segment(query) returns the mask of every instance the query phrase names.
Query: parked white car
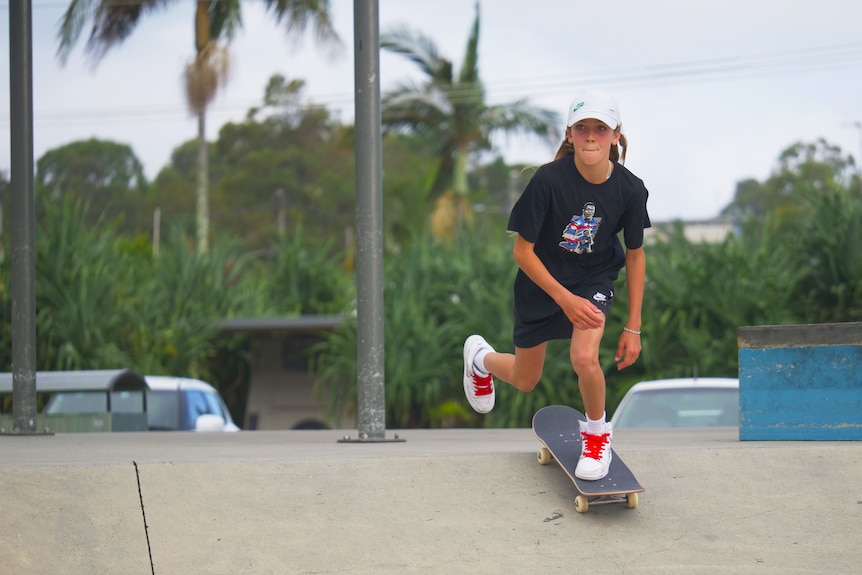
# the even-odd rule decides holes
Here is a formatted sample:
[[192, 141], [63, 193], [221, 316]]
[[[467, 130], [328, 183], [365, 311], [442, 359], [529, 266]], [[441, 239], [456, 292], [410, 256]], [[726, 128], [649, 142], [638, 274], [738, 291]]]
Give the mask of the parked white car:
[[614, 428], [658, 428], [739, 426], [739, 380], [735, 378], [708, 378], [683, 378], [646, 381], [638, 383], [631, 387], [620, 402], [611, 419]]
[[200, 380], [180, 377], [144, 375], [148, 386], [147, 399], [148, 425], [150, 430], [170, 430], [219, 431], [230, 432], [239, 431], [218, 391], [209, 384]]
[[[239, 431], [218, 391], [208, 383], [193, 378], [145, 375], [147, 389], [146, 396], [147, 426], [150, 431], [206, 431], [229, 432]], [[45, 407], [44, 413], [50, 415], [73, 415], [83, 413], [100, 413], [108, 410], [107, 397], [104, 392], [72, 390], [55, 392]], [[142, 410], [140, 391], [110, 391], [110, 410], [115, 413], [134, 413]], [[89, 373], [98, 375], [105, 372], [96, 372], [77, 373], [79, 379]]]

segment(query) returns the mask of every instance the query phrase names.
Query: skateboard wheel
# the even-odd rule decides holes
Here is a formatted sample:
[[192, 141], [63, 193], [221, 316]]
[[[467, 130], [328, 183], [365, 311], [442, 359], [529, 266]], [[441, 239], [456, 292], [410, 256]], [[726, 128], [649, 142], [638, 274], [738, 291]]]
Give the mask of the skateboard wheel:
[[589, 502], [588, 498], [582, 495], [580, 495], [575, 498], [575, 508], [578, 513], [584, 513], [588, 510], [589, 506]]
[[537, 452], [537, 458], [538, 462], [542, 465], [546, 465], [551, 462], [552, 457], [549, 449], [545, 447], [541, 447]]
[[638, 493], [628, 493], [627, 496], [627, 508], [632, 509], [637, 508], [638, 504]]

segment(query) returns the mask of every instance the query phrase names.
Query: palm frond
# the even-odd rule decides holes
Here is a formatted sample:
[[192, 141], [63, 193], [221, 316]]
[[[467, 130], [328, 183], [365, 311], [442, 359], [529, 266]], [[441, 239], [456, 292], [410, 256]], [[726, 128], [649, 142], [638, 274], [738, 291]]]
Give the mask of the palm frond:
[[61, 20], [60, 33], [60, 44], [58, 52], [61, 62], [65, 62], [69, 53], [77, 41], [86, 22], [92, 21], [92, 28], [85, 47], [86, 53], [96, 62], [102, 59], [109, 49], [121, 43], [131, 34], [142, 16], [161, 8], [176, 0], [138, 0], [134, 2], [117, 0], [73, 0]]
[[235, 35], [236, 31], [242, 28], [242, 18], [240, 0], [222, 0], [215, 2], [210, 2], [209, 10], [210, 24], [210, 38], [213, 40], [224, 40], [228, 43], [232, 41]]
[[451, 119], [451, 110], [445, 98], [435, 91], [429, 92], [412, 92], [405, 88], [405, 90], [387, 94], [382, 103], [382, 122], [386, 130], [396, 132], [406, 130], [419, 132], [434, 131], [442, 131], [447, 126]]
[[530, 133], [546, 139], [551, 143], [555, 143], [562, 135], [559, 128], [562, 124], [559, 114], [550, 110], [532, 105], [526, 100], [520, 100], [510, 103], [488, 106], [483, 110], [482, 119], [482, 124], [487, 126], [489, 132], [500, 131], [510, 133]]
[[451, 62], [441, 57], [434, 41], [420, 32], [415, 32], [404, 26], [393, 27], [390, 32], [382, 34], [380, 40], [381, 48], [404, 56], [418, 65], [424, 74], [433, 82], [439, 84], [452, 84], [452, 66]]
[[99, 0], [72, 0], [61, 18], [58, 35], [60, 41], [57, 52], [57, 56], [64, 65], [72, 49], [77, 42], [84, 26], [89, 20], [93, 19], [98, 7], [97, 4]]
[[428, 196], [432, 201], [448, 190], [466, 197], [464, 166], [472, 155], [492, 148], [490, 136], [494, 131], [535, 133], [550, 140], [555, 137], [554, 128], [558, 123], [556, 114], [521, 101], [505, 106], [487, 106], [484, 86], [479, 76], [478, 63], [478, 44], [480, 28], [480, 10], [476, 3], [476, 15], [466, 47], [464, 63], [457, 82], [453, 81], [452, 63], [441, 56], [432, 40], [403, 26], [395, 28], [381, 37], [381, 47], [406, 57], [418, 65], [427, 77], [423, 83], [404, 83], [385, 94], [382, 100], [382, 119], [384, 128], [392, 132], [431, 134], [438, 147], [438, 165]]
[[321, 45], [341, 46], [341, 40], [334, 28], [330, 15], [330, 0], [265, 0], [267, 9], [274, 14], [278, 23], [286, 25], [286, 31], [289, 36], [301, 34], [307, 29], [309, 25], [313, 25], [316, 41]]
[[468, 42], [464, 59], [459, 76], [459, 83], [464, 84], [475, 84], [479, 83], [478, 57], [478, 48], [480, 17], [480, 11], [478, 1], [475, 6], [476, 11], [476, 15]]

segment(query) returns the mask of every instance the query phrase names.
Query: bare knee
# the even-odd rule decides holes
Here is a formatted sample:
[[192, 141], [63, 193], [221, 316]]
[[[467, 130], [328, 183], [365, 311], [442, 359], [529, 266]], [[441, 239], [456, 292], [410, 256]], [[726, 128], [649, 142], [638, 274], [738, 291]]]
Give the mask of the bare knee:
[[537, 386], [540, 380], [540, 374], [538, 377], [532, 376], [528, 376], [514, 377], [514, 381], [510, 382], [514, 387], [523, 392], [530, 392], [534, 390]]
[[[544, 343], [532, 348], [517, 348], [510, 365], [510, 370], [504, 374], [510, 377], [504, 379], [510, 383], [517, 389], [523, 392], [531, 392], [537, 387], [542, 375], [545, 356], [545, 351], [546, 345]], [[500, 375], [504, 375], [501, 371]]]
[[599, 360], [599, 351], [603, 330], [576, 330], [575, 328], [570, 346], [570, 359], [573, 368], [578, 377], [595, 377], [602, 369]]
[[583, 353], [573, 352], [571, 355], [571, 361], [573, 369], [577, 375], [582, 376], [591, 374], [596, 370], [601, 370], [601, 366], [597, 354], [591, 353]]

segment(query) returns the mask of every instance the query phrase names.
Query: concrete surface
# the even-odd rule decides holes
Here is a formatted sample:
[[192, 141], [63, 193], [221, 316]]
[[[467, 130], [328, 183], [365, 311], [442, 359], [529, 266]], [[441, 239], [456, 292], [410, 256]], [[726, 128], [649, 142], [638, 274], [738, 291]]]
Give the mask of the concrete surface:
[[647, 489], [634, 511], [619, 505], [592, 507], [585, 515], [574, 512], [574, 488], [556, 464], [542, 467], [534, 460], [538, 444], [529, 430], [403, 430], [404, 443], [368, 444], [337, 443], [348, 431], [279, 431], [230, 434], [158, 433], [68, 434], [52, 436], [0, 436], [0, 484], [4, 490], [0, 526], [0, 574], [355, 574], [540, 574], [581, 572], [632, 574], [785, 574], [858, 573], [862, 564], [862, 444], [854, 442], [739, 442], [736, 429], [615, 432], [615, 447]]

